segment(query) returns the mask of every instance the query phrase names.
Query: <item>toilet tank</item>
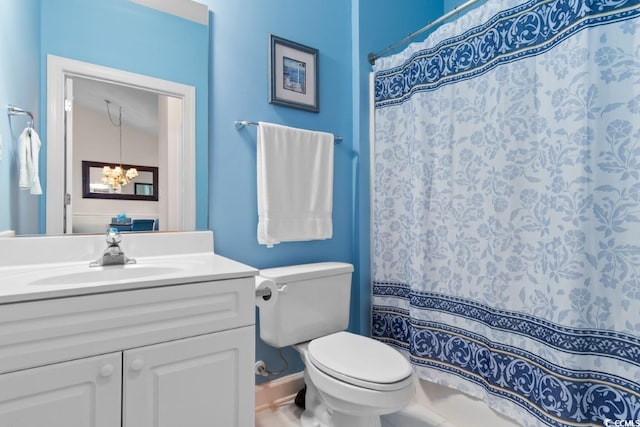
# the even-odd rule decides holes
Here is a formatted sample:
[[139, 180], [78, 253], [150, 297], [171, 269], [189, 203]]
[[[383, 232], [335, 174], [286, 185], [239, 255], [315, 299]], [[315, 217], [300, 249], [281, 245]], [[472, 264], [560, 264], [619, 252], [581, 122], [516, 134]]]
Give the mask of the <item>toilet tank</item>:
[[339, 331], [345, 330], [348, 326], [350, 301], [351, 279], [353, 268], [351, 264], [335, 262], [318, 263], [280, 267], [261, 270], [256, 282], [271, 281], [279, 290], [273, 300], [259, 302], [259, 313], [260, 336], [263, 341], [272, 346], [279, 348], [307, 341]]

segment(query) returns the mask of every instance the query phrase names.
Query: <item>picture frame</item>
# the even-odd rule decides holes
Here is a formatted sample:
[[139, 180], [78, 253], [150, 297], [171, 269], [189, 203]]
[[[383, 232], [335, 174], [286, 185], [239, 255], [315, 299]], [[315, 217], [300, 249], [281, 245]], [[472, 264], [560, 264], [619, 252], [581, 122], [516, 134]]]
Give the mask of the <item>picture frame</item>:
[[270, 39], [270, 60], [269, 71], [270, 93], [269, 103], [319, 113], [319, 105], [318, 50], [271, 34]]

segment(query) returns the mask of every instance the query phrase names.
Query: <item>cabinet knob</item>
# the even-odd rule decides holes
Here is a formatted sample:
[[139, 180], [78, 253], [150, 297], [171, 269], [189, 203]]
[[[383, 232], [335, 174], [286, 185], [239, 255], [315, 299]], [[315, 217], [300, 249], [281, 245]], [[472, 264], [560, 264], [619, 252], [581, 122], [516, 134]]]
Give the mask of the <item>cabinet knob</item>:
[[139, 371], [143, 369], [144, 365], [144, 360], [140, 358], [137, 358], [133, 360], [130, 365], [130, 369], [133, 371]]
[[101, 377], [108, 377], [112, 375], [115, 369], [113, 365], [109, 364], [105, 364], [107, 365], [102, 366], [99, 373]]

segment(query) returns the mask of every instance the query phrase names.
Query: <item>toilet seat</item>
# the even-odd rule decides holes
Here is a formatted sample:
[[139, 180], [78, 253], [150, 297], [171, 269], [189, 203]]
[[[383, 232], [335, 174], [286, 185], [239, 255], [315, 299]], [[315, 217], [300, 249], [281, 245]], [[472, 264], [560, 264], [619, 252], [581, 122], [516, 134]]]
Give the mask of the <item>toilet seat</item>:
[[312, 340], [308, 345], [308, 357], [315, 367], [326, 374], [352, 385], [378, 391], [392, 391], [406, 388], [413, 380], [412, 376], [413, 372], [411, 366], [404, 356], [390, 346], [370, 338], [346, 332], [338, 332]]

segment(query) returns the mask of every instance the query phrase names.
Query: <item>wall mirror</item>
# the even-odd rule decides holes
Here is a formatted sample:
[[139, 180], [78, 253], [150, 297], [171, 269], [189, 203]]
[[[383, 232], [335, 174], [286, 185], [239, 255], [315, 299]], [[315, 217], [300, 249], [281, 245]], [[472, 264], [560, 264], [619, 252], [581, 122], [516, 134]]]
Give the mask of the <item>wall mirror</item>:
[[[26, 116], [4, 117], [0, 122], [0, 136], [3, 140], [4, 160], [0, 161], [0, 231], [15, 231], [17, 235], [80, 233], [101, 233], [113, 216], [125, 213], [133, 218], [161, 218], [161, 230], [191, 230], [206, 228], [207, 211], [208, 107], [208, 53], [210, 40], [207, 5], [189, 0], [111, 0], [107, 2], [76, 0], [9, 0], [0, 4], [0, 25], [7, 34], [22, 34], [19, 44], [12, 38], [0, 39], [0, 57], [3, 61], [3, 71], [0, 75], [0, 106], [14, 105], [35, 115], [34, 126], [42, 142], [39, 157], [39, 176], [44, 194], [39, 195], [20, 189], [18, 151], [20, 135], [27, 123]], [[158, 184], [140, 181], [130, 189], [137, 195], [157, 195], [159, 200], [82, 198], [82, 160], [101, 162], [117, 162], [158, 168]], [[119, 131], [106, 120], [105, 97], [123, 109], [122, 160], [114, 158]], [[141, 147], [155, 140], [155, 149]]]
[[[132, 200], [158, 201], [158, 167], [135, 165], [116, 163], [107, 164], [104, 162], [96, 162], [82, 160], [82, 198], [105, 199]], [[112, 171], [116, 170], [118, 167], [126, 178], [127, 171], [136, 170], [136, 176], [129, 179], [125, 185], [117, 182], [114, 183]], [[105, 173], [105, 166], [109, 168]]]

